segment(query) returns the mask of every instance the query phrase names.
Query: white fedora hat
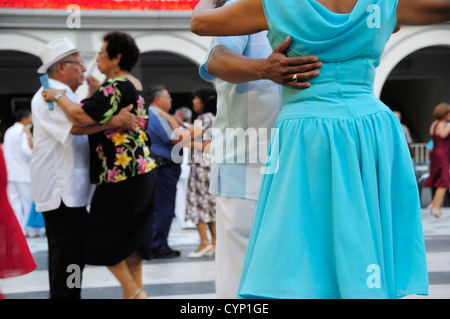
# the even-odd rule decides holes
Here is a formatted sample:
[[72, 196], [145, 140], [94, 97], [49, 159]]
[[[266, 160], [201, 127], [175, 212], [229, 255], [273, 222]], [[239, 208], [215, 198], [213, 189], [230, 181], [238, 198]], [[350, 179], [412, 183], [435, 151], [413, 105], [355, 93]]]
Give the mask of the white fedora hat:
[[47, 72], [47, 69], [51, 66], [65, 57], [75, 53], [79, 52], [68, 38], [58, 38], [46, 44], [40, 54], [40, 57], [43, 64], [37, 71], [37, 72], [42, 74]]

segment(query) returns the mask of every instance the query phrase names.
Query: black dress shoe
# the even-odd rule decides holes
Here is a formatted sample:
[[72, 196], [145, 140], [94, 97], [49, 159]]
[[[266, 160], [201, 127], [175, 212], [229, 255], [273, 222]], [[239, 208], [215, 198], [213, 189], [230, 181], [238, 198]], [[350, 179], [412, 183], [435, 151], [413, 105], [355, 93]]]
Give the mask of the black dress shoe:
[[180, 251], [177, 251], [170, 248], [165, 248], [167, 249], [163, 249], [157, 252], [153, 252], [152, 254], [152, 258], [170, 258], [177, 257], [181, 255]]

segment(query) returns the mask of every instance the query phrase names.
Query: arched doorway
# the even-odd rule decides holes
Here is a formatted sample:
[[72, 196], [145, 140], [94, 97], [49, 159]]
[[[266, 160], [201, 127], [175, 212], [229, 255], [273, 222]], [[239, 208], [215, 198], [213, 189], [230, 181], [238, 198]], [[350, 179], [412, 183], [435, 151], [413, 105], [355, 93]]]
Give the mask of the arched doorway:
[[211, 83], [205, 81], [199, 76], [198, 69], [199, 65], [203, 62], [208, 51], [210, 40], [211, 39], [193, 36], [190, 32], [183, 33], [171, 32], [161, 32], [157, 33], [145, 33], [135, 36], [136, 42], [141, 51], [140, 62], [133, 72], [140, 78], [145, 88], [150, 85], [161, 84], [167, 87], [172, 97], [172, 112], [181, 106], [192, 107], [192, 93], [201, 86], [211, 86]]
[[433, 46], [418, 50], [402, 59], [391, 72], [384, 84], [379, 98], [392, 109], [399, 110], [402, 114], [402, 122], [409, 127], [414, 141], [418, 143], [426, 143], [429, 139], [429, 126], [433, 120], [432, 113], [435, 106], [441, 102], [450, 102], [450, 59], [450, 47], [440, 46]]
[[449, 90], [450, 80], [450, 24], [440, 24], [430, 26], [402, 27], [400, 32], [393, 34], [386, 46], [380, 65], [377, 69], [374, 91], [385, 103], [393, 109], [399, 109], [402, 113], [404, 123], [409, 126], [415, 142], [424, 143], [429, 140], [428, 127], [432, 118], [432, 110], [437, 103], [443, 101], [450, 102]]
[[211, 83], [204, 81], [199, 75], [197, 64], [178, 54], [165, 51], [154, 51], [141, 53], [139, 64], [133, 72], [142, 82], [145, 90], [151, 85], [165, 85], [172, 96], [172, 112], [178, 108], [184, 106], [191, 108], [192, 94], [195, 90], [203, 86], [211, 86]]
[[14, 50], [0, 50], [0, 117], [1, 121], [0, 126], [0, 135], [3, 135], [7, 128], [15, 123], [14, 114], [18, 109], [26, 108], [31, 109], [31, 99], [40, 86], [39, 75], [36, 71], [41, 64], [40, 59], [32, 54]]
[[382, 57], [380, 66], [377, 69], [375, 81], [374, 91], [377, 96], [380, 96], [384, 84], [394, 68], [406, 57], [422, 49], [437, 46], [450, 47], [450, 24], [440, 24], [440, 25], [413, 27], [402, 27], [400, 31], [392, 35], [391, 38], [387, 44]]

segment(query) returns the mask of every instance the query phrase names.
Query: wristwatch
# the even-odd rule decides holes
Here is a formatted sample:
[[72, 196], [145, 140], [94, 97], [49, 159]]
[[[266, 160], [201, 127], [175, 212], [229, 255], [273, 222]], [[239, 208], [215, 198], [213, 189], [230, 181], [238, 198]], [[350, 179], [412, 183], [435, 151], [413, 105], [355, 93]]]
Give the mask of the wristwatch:
[[60, 98], [66, 94], [64, 93], [60, 93], [62, 92], [58, 93], [54, 96], [56, 97], [54, 98], [56, 102], [60, 99], [58, 98]]

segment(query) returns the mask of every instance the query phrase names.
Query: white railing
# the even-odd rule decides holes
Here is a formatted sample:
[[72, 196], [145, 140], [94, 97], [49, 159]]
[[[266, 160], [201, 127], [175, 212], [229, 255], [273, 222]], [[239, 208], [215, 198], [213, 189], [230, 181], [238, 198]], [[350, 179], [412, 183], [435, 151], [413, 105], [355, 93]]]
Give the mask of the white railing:
[[411, 146], [413, 153], [413, 162], [416, 163], [428, 163], [429, 161], [429, 151], [427, 148], [427, 143], [412, 143]]

